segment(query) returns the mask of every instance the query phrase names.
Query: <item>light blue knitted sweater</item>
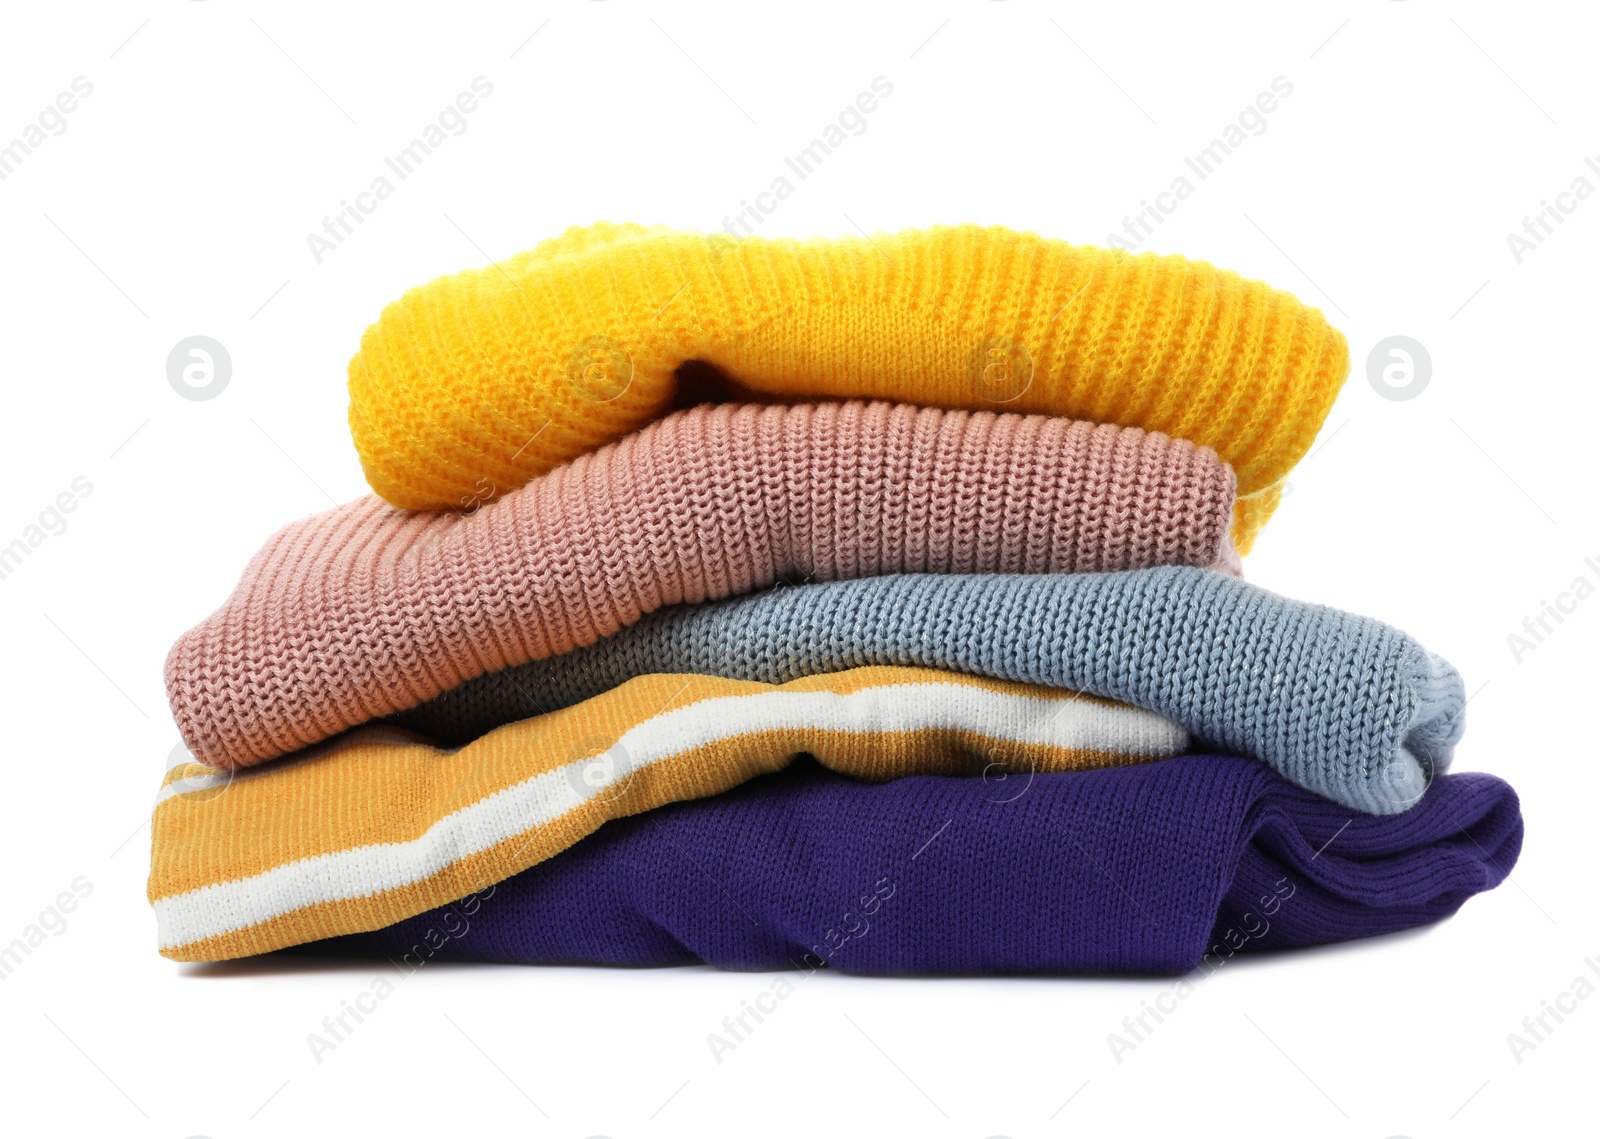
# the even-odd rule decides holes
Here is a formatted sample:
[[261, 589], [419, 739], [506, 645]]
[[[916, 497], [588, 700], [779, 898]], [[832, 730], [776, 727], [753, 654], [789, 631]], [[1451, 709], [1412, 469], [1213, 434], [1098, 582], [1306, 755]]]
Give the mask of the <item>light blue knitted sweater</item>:
[[1167, 567], [1116, 573], [1069, 575], [898, 575], [835, 583], [784, 587], [717, 603], [668, 608], [584, 649], [474, 679], [392, 720], [446, 743], [463, 743], [503, 724], [566, 707], [645, 673], [703, 673], [777, 684], [808, 675], [876, 664], [931, 667], [1088, 692], [1154, 710], [1182, 724], [1206, 747], [1261, 759], [1290, 780], [1359, 811], [1379, 815], [1400, 813], [1418, 801], [1434, 774], [1446, 769], [1463, 726], [1464, 688], [1454, 668], [1399, 631], [1374, 620], [1288, 599], [1208, 569]]

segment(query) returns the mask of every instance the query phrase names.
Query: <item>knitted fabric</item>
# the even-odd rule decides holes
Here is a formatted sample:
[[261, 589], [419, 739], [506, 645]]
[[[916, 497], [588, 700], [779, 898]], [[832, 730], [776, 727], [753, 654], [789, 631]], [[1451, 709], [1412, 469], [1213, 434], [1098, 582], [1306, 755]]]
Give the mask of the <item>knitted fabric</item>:
[[385, 929], [306, 947], [309, 951], [387, 958], [406, 973], [434, 959], [662, 966], [702, 961], [724, 968], [807, 971], [823, 963], [853, 973], [1155, 972], [1212, 974], [1236, 954], [1381, 934], [1441, 920], [1471, 895], [1497, 886], [1515, 865], [1523, 835], [1517, 797], [1503, 781], [1479, 773], [1442, 777], [1411, 813], [1389, 818], [1359, 817], [1292, 786], [1256, 763], [1228, 757], [1194, 756], [1128, 768], [1038, 776], [1014, 798], [978, 780], [917, 777], [869, 787], [807, 765], [749, 783], [731, 794], [609, 824], [576, 847], [477, 896]]
[[575, 707], [502, 728], [457, 751], [444, 752], [390, 729], [366, 729], [300, 758], [238, 774], [185, 763], [170, 772], [153, 814], [150, 898], [156, 910], [162, 953], [182, 961], [223, 959], [386, 925], [505, 879], [575, 843], [607, 821], [685, 799], [715, 795], [807, 752], [834, 769], [874, 782], [919, 773], [975, 775], [997, 789], [1021, 787], [1037, 772], [1145, 762], [1186, 751], [1190, 740], [1184, 730], [1152, 713], [1049, 689], [917, 669], [869, 668], [772, 686], [693, 675], [642, 677]]
[[1173, 562], [1208, 565], [1225, 559], [1234, 478], [1213, 452], [1159, 434], [1045, 417], [848, 403], [793, 406], [715, 405], [673, 415], [468, 514], [402, 512], [370, 497], [288, 526], [259, 551], [224, 607], [179, 639], [166, 660], [167, 689], [177, 724], [197, 759], [216, 766], [244, 765], [285, 754], [367, 721], [413, 706], [474, 676], [586, 645], [665, 605], [721, 598], [789, 578], [831, 580], [905, 571], [1046, 573], [1117, 569]]
[[440, 742], [463, 742], [504, 723], [568, 705], [647, 672], [707, 672], [770, 683], [866, 665], [903, 665], [938, 668], [1088, 692], [1160, 712], [1218, 750], [1259, 758], [1292, 781], [1362, 812], [1391, 815], [1415, 804], [1433, 774], [1447, 768], [1463, 727], [1465, 694], [1458, 672], [1409, 637], [1377, 621], [1285, 598], [1239, 580], [1194, 568], [1169, 567], [1114, 574], [1018, 576], [899, 576], [779, 589], [731, 601], [665, 610], [584, 650], [473, 680], [395, 720]]
[[1240, 493], [1234, 537], [1244, 553], [1275, 506], [1287, 473], [1310, 447], [1349, 369], [1346, 339], [1295, 297], [1202, 262], [1069, 244], [1007, 229], [967, 226], [832, 240], [742, 239], [628, 225], [600, 224], [567, 232], [505, 262], [439, 279], [404, 294], [367, 330], [349, 367], [350, 427], [369, 483], [384, 499], [406, 508], [451, 508], [504, 492], [658, 416], [673, 403], [679, 365], [698, 360], [721, 370], [732, 388], [786, 397], [879, 398], [970, 409], [1005, 408], [1151, 429], [1213, 447], [1238, 472]]

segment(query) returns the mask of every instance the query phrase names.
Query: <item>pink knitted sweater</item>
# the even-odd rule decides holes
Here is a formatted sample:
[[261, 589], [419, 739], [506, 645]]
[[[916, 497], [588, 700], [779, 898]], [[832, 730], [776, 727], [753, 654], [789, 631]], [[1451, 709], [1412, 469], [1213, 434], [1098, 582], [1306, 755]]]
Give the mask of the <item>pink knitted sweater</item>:
[[709, 405], [678, 412], [470, 512], [409, 513], [368, 497], [285, 527], [256, 555], [224, 606], [177, 641], [166, 661], [166, 681], [174, 717], [194, 756], [213, 766], [244, 766], [282, 755], [372, 719], [415, 706], [476, 675], [586, 646], [665, 605], [720, 598], [787, 580], [833, 580], [901, 572], [1075, 573], [1174, 564], [1236, 566], [1226, 535], [1235, 488], [1233, 472], [1212, 450], [1152, 432], [1037, 415], [939, 410], [882, 402], [787, 406]]

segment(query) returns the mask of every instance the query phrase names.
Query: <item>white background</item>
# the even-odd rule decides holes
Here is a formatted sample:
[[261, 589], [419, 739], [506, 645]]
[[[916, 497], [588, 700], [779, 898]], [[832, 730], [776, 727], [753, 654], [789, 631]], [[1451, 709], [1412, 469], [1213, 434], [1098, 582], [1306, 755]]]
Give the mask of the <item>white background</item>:
[[[1588, 1001], [1518, 1065], [1505, 1038], [1600, 955], [1595, 899], [1597, 596], [1518, 662], [1506, 638], [1597, 560], [1595, 286], [1600, 196], [1584, 202], [1519, 265], [1505, 238], [1600, 158], [1594, 15], [1577, 6], [1404, 3], [1189, 5], [958, 4], [650, 5], [613, 3], [454, 6], [189, 3], [9, 5], [0, 21], [0, 143], [18, 134], [79, 75], [94, 92], [0, 184], [0, 545], [12, 540], [81, 475], [93, 491], [0, 588], [0, 682], [9, 733], [0, 821], [0, 942], [9, 942], [80, 875], [94, 891], [0, 988], [0, 1100], [7, 1134], [314, 1136], [390, 1132], [624, 1136], [734, 1134], [1431, 1136], [1569, 1133], [1592, 1120], [1600, 999]], [[1523, 796], [1527, 845], [1512, 879], [1435, 929], [1229, 964], [1119, 1066], [1104, 1038], [1168, 982], [1158, 979], [877, 980], [816, 975], [719, 1066], [704, 1038], [771, 978], [694, 969], [635, 971], [428, 965], [318, 1065], [305, 1037], [371, 983], [372, 968], [319, 965], [178, 966], [157, 956], [145, 889], [149, 804], [176, 737], [160, 674], [169, 643], [223, 600], [250, 555], [277, 526], [366, 490], [345, 427], [344, 369], [364, 327], [407, 286], [522, 250], [570, 225], [610, 218], [716, 230], [879, 75], [894, 93], [761, 227], [762, 234], [832, 235], [972, 220], [1100, 244], [1280, 75], [1294, 92], [1142, 247], [1206, 259], [1294, 291], [1348, 334], [1354, 370], [1317, 446], [1245, 568], [1255, 582], [1399, 624], [1460, 666], [1473, 697], [1457, 766], [1505, 776]], [[479, 75], [494, 93], [345, 243], [317, 264], [305, 239]], [[168, 386], [167, 352], [193, 333], [225, 344], [234, 372], [221, 396], [197, 403]], [[1368, 351], [1394, 333], [1426, 346], [1433, 378], [1415, 399], [1384, 399], [1367, 380]]]

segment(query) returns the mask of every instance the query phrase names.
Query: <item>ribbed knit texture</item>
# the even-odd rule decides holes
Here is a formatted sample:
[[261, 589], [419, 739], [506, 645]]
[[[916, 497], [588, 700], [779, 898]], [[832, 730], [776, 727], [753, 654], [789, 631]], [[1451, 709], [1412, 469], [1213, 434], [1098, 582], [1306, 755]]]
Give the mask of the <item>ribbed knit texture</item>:
[[384, 499], [407, 508], [454, 508], [511, 489], [660, 415], [674, 399], [675, 369], [691, 360], [714, 364], [745, 389], [787, 396], [890, 399], [957, 408], [1004, 408], [1148, 428], [1210, 446], [1237, 470], [1240, 494], [1234, 537], [1244, 553], [1275, 506], [1287, 473], [1310, 447], [1349, 369], [1346, 339], [1295, 297], [1202, 262], [1069, 244], [1007, 229], [966, 226], [827, 240], [731, 238], [628, 225], [600, 224], [568, 233], [501, 263], [439, 279], [404, 294], [368, 329], [349, 367], [350, 427], [369, 483]]
[[877, 786], [862, 785], [811, 766], [792, 768], [711, 800], [681, 804], [612, 824], [572, 849], [478, 896], [380, 931], [308, 946], [307, 951], [387, 958], [404, 972], [439, 959], [641, 966], [704, 962], [730, 969], [806, 970], [823, 964], [853, 973], [1216, 972], [1238, 953], [1370, 936], [1441, 920], [1474, 894], [1497, 886], [1517, 862], [1523, 825], [1514, 791], [1492, 776], [1471, 774], [1441, 777], [1413, 812], [1390, 818], [1361, 818], [1290, 785], [1253, 761], [1198, 755], [1127, 768], [1040, 776], [1013, 798], [978, 780], [912, 777]]
[[1433, 774], [1446, 769], [1464, 725], [1465, 692], [1458, 672], [1413, 639], [1378, 621], [1286, 598], [1236, 579], [1194, 568], [1168, 567], [1121, 573], [1085, 575], [907, 575], [778, 589], [728, 602], [668, 609], [586, 649], [539, 663], [480, 677], [396, 720], [443, 743], [464, 741], [507, 722], [575, 703], [642, 673], [701, 671], [771, 683], [871, 664], [932, 667], [1089, 692], [1160, 712], [1219, 750], [1259, 758], [1292, 781], [1362, 812], [1391, 815], [1415, 804]]
[[370, 497], [289, 526], [267, 543], [223, 607], [176, 642], [166, 662], [167, 689], [178, 728], [198, 760], [217, 766], [249, 764], [293, 751], [369, 720], [414, 706], [474, 676], [586, 645], [665, 605], [722, 598], [781, 580], [834, 580], [905, 571], [1063, 573], [1225, 560], [1234, 476], [1213, 452], [1160, 434], [1046, 417], [854, 403], [793, 406], [714, 405], [681, 412], [575, 461], [469, 514], [402, 512]]
[[180, 960], [224, 959], [392, 923], [498, 882], [580, 841], [607, 821], [687, 799], [715, 795], [807, 753], [834, 769], [872, 782], [918, 774], [975, 775], [1004, 791], [1023, 787], [1035, 773], [1147, 762], [1188, 750], [1188, 733], [1153, 713], [1066, 692], [920, 669], [866, 668], [772, 686], [703, 676], [643, 676], [572, 708], [506, 726], [448, 754], [393, 730], [363, 729], [288, 761], [235, 774], [186, 763], [169, 772], [153, 814], [150, 888], [162, 953]]

